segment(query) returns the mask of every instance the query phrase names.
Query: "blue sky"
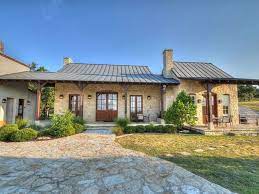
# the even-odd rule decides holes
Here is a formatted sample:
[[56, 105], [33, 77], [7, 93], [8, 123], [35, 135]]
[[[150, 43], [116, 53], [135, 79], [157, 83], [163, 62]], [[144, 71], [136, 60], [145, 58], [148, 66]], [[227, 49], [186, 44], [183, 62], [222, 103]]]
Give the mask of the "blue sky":
[[74, 62], [148, 65], [156, 73], [160, 73], [162, 69], [162, 52], [164, 48], [174, 48], [174, 59], [180, 61], [196, 61], [211, 62], [233, 75], [238, 77], [259, 78], [259, 0], [219, 0], [215, 1], [201, 0], [145, 0], [84, 0], [80, 1], [64, 0], [21, 0], [0, 0], [0, 38], [5, 44], [5, 53], [27, 63], [35, 62], [46, 67], [51, 71], [55, 71], [61, 67], [64, 55], [72, 58]]

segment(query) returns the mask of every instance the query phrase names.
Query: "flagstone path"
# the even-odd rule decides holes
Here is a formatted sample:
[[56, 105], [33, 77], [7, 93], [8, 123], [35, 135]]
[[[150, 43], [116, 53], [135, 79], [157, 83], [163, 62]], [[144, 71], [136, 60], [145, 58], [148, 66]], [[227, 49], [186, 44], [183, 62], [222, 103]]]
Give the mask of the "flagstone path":
[[93, 194], [98, 193], [142, 193], [146, 194], [159, 193], [196, 193], [231, 193], [230, 191], [199, 177], [172, 163], [137, 152], [123, 148], [114, 141], [115, 137], [114, 135], [84, 133], [68, 137], [50, 140], [37, 141], [18, 143], [8, 143], [0, 142], [0, 193], [89, 193]]

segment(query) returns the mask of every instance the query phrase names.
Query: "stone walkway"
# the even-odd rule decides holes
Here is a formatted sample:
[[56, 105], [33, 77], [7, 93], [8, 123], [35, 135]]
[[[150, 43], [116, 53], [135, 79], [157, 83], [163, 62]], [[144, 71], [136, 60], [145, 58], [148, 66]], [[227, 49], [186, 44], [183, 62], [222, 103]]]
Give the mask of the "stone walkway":
[[179, 167], [172, 163], [156, 158], [150, 157], [144, 154], [122, 148], [121, 146], [114, 142], [115, 135], [86, 134], [79, 134], [72, 136], [58, 139], [19, 143], [6, 143], [0, 142], [0, 193], [88, 193], [92, 194], [99, 193], [143, 193], [147, 194], [160, 193], [232, 193], [223, 188], [189, 172]]

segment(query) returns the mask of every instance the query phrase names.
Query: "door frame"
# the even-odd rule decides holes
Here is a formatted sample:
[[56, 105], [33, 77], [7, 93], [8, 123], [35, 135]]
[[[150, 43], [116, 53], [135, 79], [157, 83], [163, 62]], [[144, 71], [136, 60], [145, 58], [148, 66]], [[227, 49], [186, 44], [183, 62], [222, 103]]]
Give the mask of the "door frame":
[[[130, 120], [133, 121], [135, 120], [132, 120], [132, 118], [133, 114], [143, 114], [143, 95], [130, 95], [130, 100], [129, 105], [130, 103], [130, 109], [129, 107], [130, 111]], [[131, 106], [131, 97], [135, 97], [134, 101], [135, 99], [135, 113], [133, 113], [132, 115]], [[137, 100], [137, 97], [141, 97], [141, 112], [137, 112], [137, 102], [136, 104]]]
[[[98, 113], [99, 112], [103, 111], [104, 113], [106, 110], [107, 114], [109, 114], [109, 111], [115, 113], [115, 117], [117, 117], [113, 119], [115, 119], [118, 118], [118, 101], [119, 95], [118, 97], [118, 92], [110, 91], [98, 91], [100, 92], [96, 92], [96, 121], [98, 121], [111, 122], [115, 120], [111, 119], [108, 118], [109, 115], [107, 115], [107, 120], [106, 118], [104, 119], [100, 119]], [[105, 94], [106, 96], [106, 109], [104, 110], [98, 110], [98, 95], [100, 95], [101, 94]], [[108, 107], [109, 106], [108, 102], [109, 98], [109, 94], [116, 94], [117, 98], [116, 99], [116, 111], [114, 110], [109, 110]]]
[[[82, 103], [81, 105], [82, 101], [82, 98], [81, 100], [82, 96], [83, 95], [77, 94], [69, 94], [69, 109], [72, 113], [71, 107], [72, 109], [71, 104], [71, 97], [73, 96], [77, 96], [77, 101], [76, 106], [77, 108], [79, 103], [79, 106], [78, 115], [75, 113], [73, 113], [77, 116], [82, 116], [81, 113], [82, 115], [82, 109], [81, 111], [82, 107]], [[78, 97], [80, 97], [80, 100], [78, 100]]]

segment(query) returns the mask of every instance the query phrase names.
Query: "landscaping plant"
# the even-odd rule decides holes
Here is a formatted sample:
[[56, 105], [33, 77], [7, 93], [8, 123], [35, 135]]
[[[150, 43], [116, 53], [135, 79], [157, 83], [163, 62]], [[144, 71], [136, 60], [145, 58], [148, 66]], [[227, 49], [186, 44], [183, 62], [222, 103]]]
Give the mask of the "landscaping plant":
[[196, 106], [190, 96], [184, 91], [183, 91], [179, 93], [176, 99], [173, 103], [167, 110], [164, 118], [166, 122], [166, 123], [175, 125], [178, 129], [179, 129], [183, 128], [184, 124], [188, 124], [192, 126], [194, 125], [196, 121], [196, 117], [197, 113]]
[[38, 134], [39, 133], [35, 130], [30, 128], [25, 128], [18, 130], [10, 135], [10, 141], [14, 142], [18, 142], [29, 141], [37, 138]]
[[128, 118], [117, 118], [115, 121], [117, 127], [121, 127], [123, 130], [126, 126], [127, 128], [127, 126], [130, 122]]
[[17, 124], [18, 128], [18, 129], [22, 129], [26, 127], [28, 125], [28, 121], [24, 119], [17, 118], [15, 122]]
[[17, 124], [8, 124], [0, 128], [0, 141], [10, 141], [12, 135], [18, 131], [19, 131]]

